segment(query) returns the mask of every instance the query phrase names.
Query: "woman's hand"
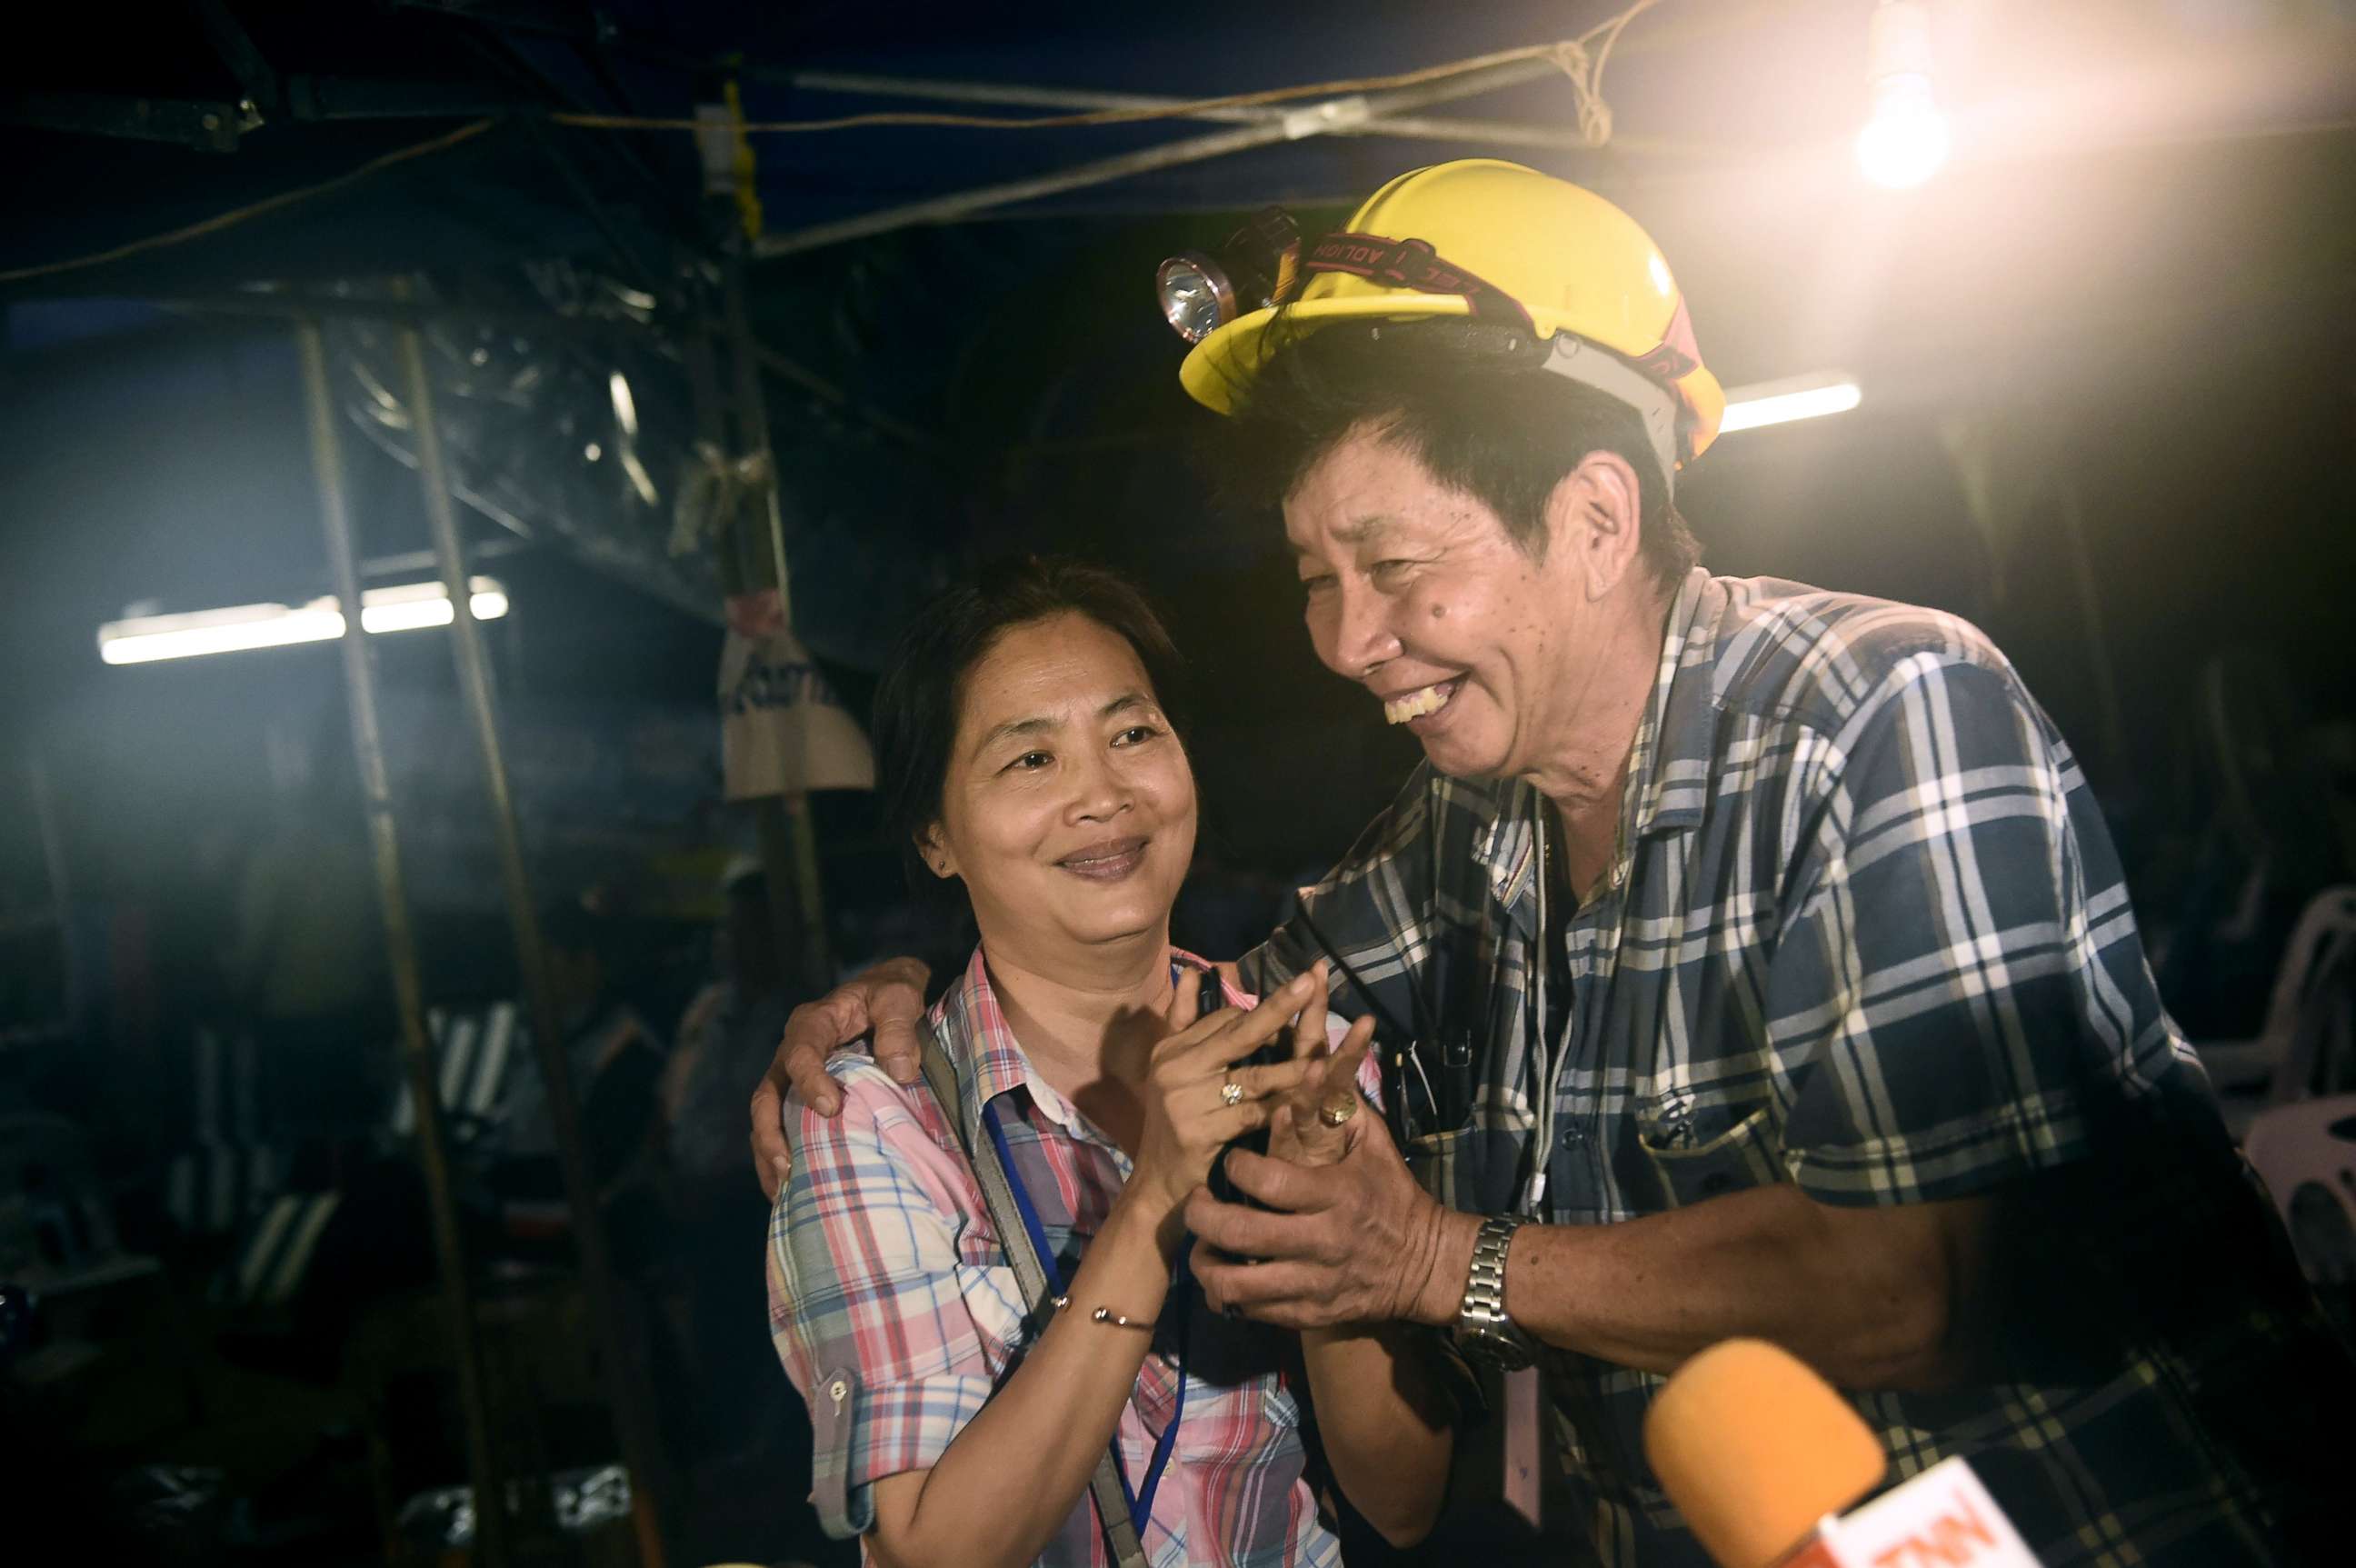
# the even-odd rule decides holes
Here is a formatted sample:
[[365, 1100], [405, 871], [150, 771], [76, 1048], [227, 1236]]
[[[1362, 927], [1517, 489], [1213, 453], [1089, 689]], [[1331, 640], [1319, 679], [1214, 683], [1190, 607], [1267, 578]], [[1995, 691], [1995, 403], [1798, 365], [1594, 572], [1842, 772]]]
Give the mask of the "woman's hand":
[[[1144, 1123], [1129, 1190], [1152, 1205], [1158, 1219], [1175, 1213], [1194, 1189], [1205, 1182], [1211, 1165], [1227, 1142], [1268, 1124], [1275, 1106], [1301, 1082], [1316, 1064], [1296, 1054], [1293, 1059], [1258, 1067], [1232, 1066], [1288, 1029], [1312, 995], [1323, 995], [1323, 966], [1297, 976], [1250, 1011], [1225, 1007], [1198, 1017], [1194, 986], [1177, 986], [1165, 1018], [1169, 1032], [1153, 1047], [1142, 1091]], [[1302, 1041], [1297, 1032], [1292, 1040], [1297, 1053]]]

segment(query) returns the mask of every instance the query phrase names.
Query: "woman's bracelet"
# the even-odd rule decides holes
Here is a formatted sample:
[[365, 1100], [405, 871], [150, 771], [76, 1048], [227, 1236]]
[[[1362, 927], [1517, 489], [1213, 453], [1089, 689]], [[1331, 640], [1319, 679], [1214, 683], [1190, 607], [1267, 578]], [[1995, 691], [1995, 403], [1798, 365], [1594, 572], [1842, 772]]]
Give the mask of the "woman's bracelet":
[[[1115, 1311], [1108, 1306], [1099, 1305], [1089, 1315], [1091, 1321], [1124, 1328], [1137, 1328], [1151, 1331], [1155, 1326], [1153, 1320], [1137, 1320]], [[1053, 1298], [1053, 1305], [1059, 1314], [1069, 1309], [1071, 1297], [1064, 1295]]]

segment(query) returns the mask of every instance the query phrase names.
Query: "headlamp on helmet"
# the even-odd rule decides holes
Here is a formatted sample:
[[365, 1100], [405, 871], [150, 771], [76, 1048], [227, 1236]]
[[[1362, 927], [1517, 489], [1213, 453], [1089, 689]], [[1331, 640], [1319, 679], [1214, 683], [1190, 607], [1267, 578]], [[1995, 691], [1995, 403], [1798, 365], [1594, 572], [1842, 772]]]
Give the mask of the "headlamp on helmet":
[[[1321, 236], [1304, 251], [1293, 219], [1271, 206], [1230, 239], [1216, 255], [1189, 251], [1163, 261], [1156, 276], [1163, 315], [1179, 335], [1194, 345], [1246, 314], [1280, 307], [1296, 295], [1303, 280], [1322, 274], [1345, 275], [1410, 294], [1459, 296], [1467, 317], [1391, 323], [1393, 330], [1448, 337], [1458, 348], [1491, 358], [1499, 364], [1547, 370], [1594, 387], [1637, 411], [1665, 480], [1671, 483], [1687, 446], [1684, 407], [1659, 377], [1681, 375], [1697, 364], [1664, 345], [1643, 369], [1570, 332], [1543, 334], [1519, 300], [1439, 254], [1432, 245], [1420, 240], [1398, 241], [1346, 230]], [[1384, 336], [1380, 319], [1360, 319], [1355, 328], [1376, 341]]]
[[1261, 210], [1214, 253], [1185, 252], [1163, 261], [1157, 274], [1157, 292], [1164, 318], [1188, 343], [1197, 343], [1241, 315], [1282, 305], [1297, 291], [1301, 241], [1296, 221], [1280, 208], [1270, 207]]

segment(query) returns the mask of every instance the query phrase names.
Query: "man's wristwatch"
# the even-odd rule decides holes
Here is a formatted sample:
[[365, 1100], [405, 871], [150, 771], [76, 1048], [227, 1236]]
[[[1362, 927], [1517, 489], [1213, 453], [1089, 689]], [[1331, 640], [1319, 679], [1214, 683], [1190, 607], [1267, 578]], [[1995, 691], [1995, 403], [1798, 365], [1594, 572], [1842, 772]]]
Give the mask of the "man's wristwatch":
[[1509, 1371], [1526, 1367], [1534, 1362], [1537, 1347], [1508, 1316], [1504, 1305], [1505, 1262], [1513, 1235], [1524, 1221], [1511, 1217], [1492, 1217], [1483, 1220], [1473, 1249], [1468, 1280], [1452, 1332], [1455, 1344], [1470, 1358]]

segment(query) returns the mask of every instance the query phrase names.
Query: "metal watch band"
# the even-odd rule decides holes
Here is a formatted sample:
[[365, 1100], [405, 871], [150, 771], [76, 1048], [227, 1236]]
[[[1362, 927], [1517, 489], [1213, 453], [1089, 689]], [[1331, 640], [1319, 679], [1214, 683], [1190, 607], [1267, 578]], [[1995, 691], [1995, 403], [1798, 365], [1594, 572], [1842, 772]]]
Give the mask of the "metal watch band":
[[1512, 1238], [1523, 1221], [1510, 1216], [1486, 1218], [1477, 1235], [1467, 1282], [1455, 1326], [1455, 1337], [1462, 1348], [1496, 1364], [1512, 1368], [1529, 1364], [1532, 1358], [1528, 1338], [1514, 1323], [1505, 1308], [1505, 1263]]

